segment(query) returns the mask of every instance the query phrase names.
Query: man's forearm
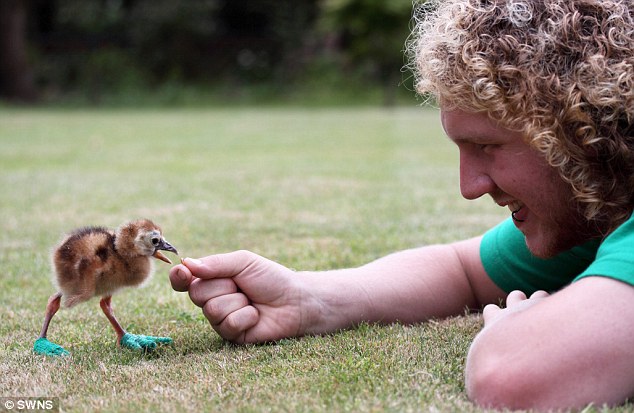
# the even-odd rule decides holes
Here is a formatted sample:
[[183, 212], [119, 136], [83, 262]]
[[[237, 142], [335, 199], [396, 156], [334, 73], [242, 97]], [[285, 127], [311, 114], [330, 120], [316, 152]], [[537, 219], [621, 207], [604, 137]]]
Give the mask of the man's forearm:
[[310, 284], [311, 300], [317, 314], [306, 330], [308, 334], [318, 334], [348, 328], [365, 321], [389, 323], [393, 322], [414, 323], [437, 317], [444, 317], [462, 314], [466, 307], [474, 307], [477, 303], [465, 270], [454, 248], [450, 245], [435, 245], [397, 252], [360, 267], [352, 269], [318, 272], [299, 272], [304, 282]]

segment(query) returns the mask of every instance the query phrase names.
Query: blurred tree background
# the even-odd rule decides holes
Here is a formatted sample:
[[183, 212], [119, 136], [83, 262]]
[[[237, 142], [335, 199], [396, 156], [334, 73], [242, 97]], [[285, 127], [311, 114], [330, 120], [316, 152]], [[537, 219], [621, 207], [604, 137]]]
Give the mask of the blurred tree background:
[[335, 99], [366, 100], [393, 104], [403, 97], [412, 100], [410, 75], [402, 71], [404, 64], [403, 47], [409, 32], [413, 0], [254, 0], [242, 1], [220, 0], [0, 0], [0, 96], [7, 101], [29, 103], [136, 104], [150, 101], [160, 104], [180, 104], [190, 102], [248, 102], [286, 100], [311, 100], [328, 102]]

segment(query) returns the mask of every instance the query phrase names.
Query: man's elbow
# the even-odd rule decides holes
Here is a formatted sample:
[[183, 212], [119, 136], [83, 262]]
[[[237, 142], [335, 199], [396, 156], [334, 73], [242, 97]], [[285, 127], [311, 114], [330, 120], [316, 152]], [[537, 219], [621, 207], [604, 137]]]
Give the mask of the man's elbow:
[[527, 376], [515, 371], [513, 367], [503, 362], [502, 358], [488, 352], [488, 354], [474, 354], [470, 352], [465, 373], [465, 383], [468, 396], [472, 401], [481, 407], [487, 408], [510, 409], [529, 409], [535, 407], [534, 392], [533, 386], [527, 382]]
[[560, 409], [580, 408], [592, 403], [602, 404], [608, 402], [599, 397], [595, 397], [580, 390], [570, 378], [562, 377], [557, 374], [557, 369], [552, 369], [546, 357], [540, 357], [541, 360], [531, 359], [530, 350], [526, 348], [513, 352], [505, 352], [494, 346], [479, 346], [476, 339], [468, 355], [465, 373], [465, 384], [468, 397], [480, 407], [498, 409], [548, 411]]

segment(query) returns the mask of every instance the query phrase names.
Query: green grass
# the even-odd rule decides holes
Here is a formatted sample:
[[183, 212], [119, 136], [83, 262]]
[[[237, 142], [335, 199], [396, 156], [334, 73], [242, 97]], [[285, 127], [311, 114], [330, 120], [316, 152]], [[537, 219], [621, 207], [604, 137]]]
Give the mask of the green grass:
[[508, 214], [487, 200], [463, 201], [458, 191], [457, 151], [443, 135], [436, 111], [413, 107], [388, 110], [364, 108], [309, 109], [269, 108], [170, 110], [28, 110], [3, 108], [0, 116], [0, 395], [58, 397], [63, 412], [98, 411], [479, 411], [465, 397], [462, 371], [468, 346], [482, 324], [476, 315], [411, 326], [366, 326], [327, 336], [284, 340], [272, 345], [236, 346], [221, 341], [186, 295], [171, 291], [167, 278], [168, 266], [158, 262], [155, 277], [142, 289], [122, 291], [113, 300], [120, 322], [133, 333], [172, 336], [175, 344], [148, 355], [116, 348], [113, 334], [96, 300], [57, 314], [48, 336], [72, 352], [71, 359], [46, 359], [31, 352], [52, 287], [50, 281], [49, 251], [66, 230], [85, 225], [115, 226], [131, 218], [148, 217], [161, 224], [167, 239], [185, 256], [198, 256], [246, 248], [297, 269], [328, 269], [360, 265], [398, 249], [450, 241], [479, 234]]

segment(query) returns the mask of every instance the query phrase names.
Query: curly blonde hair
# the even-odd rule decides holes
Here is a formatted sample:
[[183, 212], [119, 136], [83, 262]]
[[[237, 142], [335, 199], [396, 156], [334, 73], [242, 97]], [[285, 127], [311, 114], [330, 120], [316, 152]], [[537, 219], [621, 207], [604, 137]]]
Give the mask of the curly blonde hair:
[[416, 24], [408, 44], [410, 67], [415, 75], [416, 90], [420, 95], [432, 95], [441, 106], [479, 112], [483, 111], [509, 129], [522, 132], [530, 144], [540, 152], [570, 186], [583, 215], [607, 233], [627, 219], [633, 211], [634, 199], [634, 0], [433, 0], [417, 7]]

